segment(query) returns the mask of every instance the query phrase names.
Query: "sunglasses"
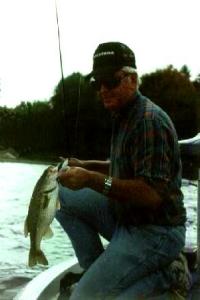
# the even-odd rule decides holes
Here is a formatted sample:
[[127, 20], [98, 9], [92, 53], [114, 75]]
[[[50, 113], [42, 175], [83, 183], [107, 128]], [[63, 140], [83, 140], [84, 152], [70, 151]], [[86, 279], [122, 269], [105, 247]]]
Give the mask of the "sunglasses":
[[99, 91], [100, 90], [102, 85], [103, 85], [108, 89], [113, 89], [119, 86], [120, 85], [122, 80], [130, 74], [124, 74], [124, 76], [118, 77], [110, 76], [112, 77], [98, 78], [99, 79], [92, 78], [90, 82], [91, 86], [97, 91]]

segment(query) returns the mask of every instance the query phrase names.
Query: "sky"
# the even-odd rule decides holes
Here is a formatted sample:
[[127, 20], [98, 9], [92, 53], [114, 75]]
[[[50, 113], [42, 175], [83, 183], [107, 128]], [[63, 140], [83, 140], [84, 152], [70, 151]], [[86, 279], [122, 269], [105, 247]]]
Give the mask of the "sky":
[[179, 70], [184, 64], [189, 67], [193, 79], [200, 73], [200, 61], [199, 57], [200, 47], [199, 31], [200, 27], [199, 23], [200, 1], [196, 0], [56, 0], [0, 0], [0, 106], [14, 107], [24, 101], [38, 101], [48, 100], [53, 96], [55, 88], [61, 77], [56, 17], [55, 2], [57, 3], [60, 31], [61, 49], [63, 64], [63, 72], [65, 77], [75, 72], [86, 74], [92, 70], [92, 56], [99, 43], [110, 41], [119, 41], [125, 43], [134, 51], [139, 75], [149, 73], [166, 67], [171, 64]]

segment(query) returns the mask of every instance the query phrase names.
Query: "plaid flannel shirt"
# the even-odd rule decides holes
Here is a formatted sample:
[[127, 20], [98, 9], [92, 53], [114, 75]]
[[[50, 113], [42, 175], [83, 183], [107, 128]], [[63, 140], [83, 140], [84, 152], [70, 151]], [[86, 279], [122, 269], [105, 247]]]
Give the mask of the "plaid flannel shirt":
[[[158, 180], [166, 181], [167, 190], [162, 191], [169, 199], [172, 195], [176, 212], [170, 207], [171, 204], [167, 205], [167, 200], [163, 209], [167, 215], [174, 214], [178, 217], [177, 223], [184, 223], [186, 218], [183, 203], [183, 195], [181, 191], [181, 164], [179, 146], [176, 131], [172, 122], [167, 114], [158, 106], [138, 92], [133, 100], [126, 105], [117, 116], [115, 113], [113, 120], [113, 129], [111, 141], [111, 152], [110, 156], [111, 160], [110, 175], [122, 179], [133, 179], [137, 177], [142, 177], [153, 184], [155, 188]], [[165, 216], [161, 223], [170, 223], [169, 216]]]

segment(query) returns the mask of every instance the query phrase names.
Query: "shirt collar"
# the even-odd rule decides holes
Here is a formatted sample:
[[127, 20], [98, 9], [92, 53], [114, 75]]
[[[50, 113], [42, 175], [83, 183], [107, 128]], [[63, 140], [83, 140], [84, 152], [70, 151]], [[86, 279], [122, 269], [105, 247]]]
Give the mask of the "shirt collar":
[[139, 97], [141, 94], [138, 90], [132, 97], [129, 102], [128, 102], [120, 109], [121, 110], [117, 112], [113, 112], [113, 115], [112, 115], [114, 119], [122, 119], [126, 117], [133, 108], [134, 107], [136, 107], [136, 103], [138, 102]]

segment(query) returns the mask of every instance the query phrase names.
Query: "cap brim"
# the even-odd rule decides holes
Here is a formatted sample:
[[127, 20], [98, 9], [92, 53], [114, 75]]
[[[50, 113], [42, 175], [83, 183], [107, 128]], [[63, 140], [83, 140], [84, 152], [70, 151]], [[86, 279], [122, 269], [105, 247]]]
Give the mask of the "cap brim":
[[121, 67], [107, 67], [105, 68], [99, 68], [95, 70], [94, 70], [90, 73], [87, 75], [86, 74], [86, 78], [88, 78], [88, 79], [92, 77], [98, 78], [101, 77], [109, 77], [114, 75], [116, 71], [117, 72], [120, 68]]

